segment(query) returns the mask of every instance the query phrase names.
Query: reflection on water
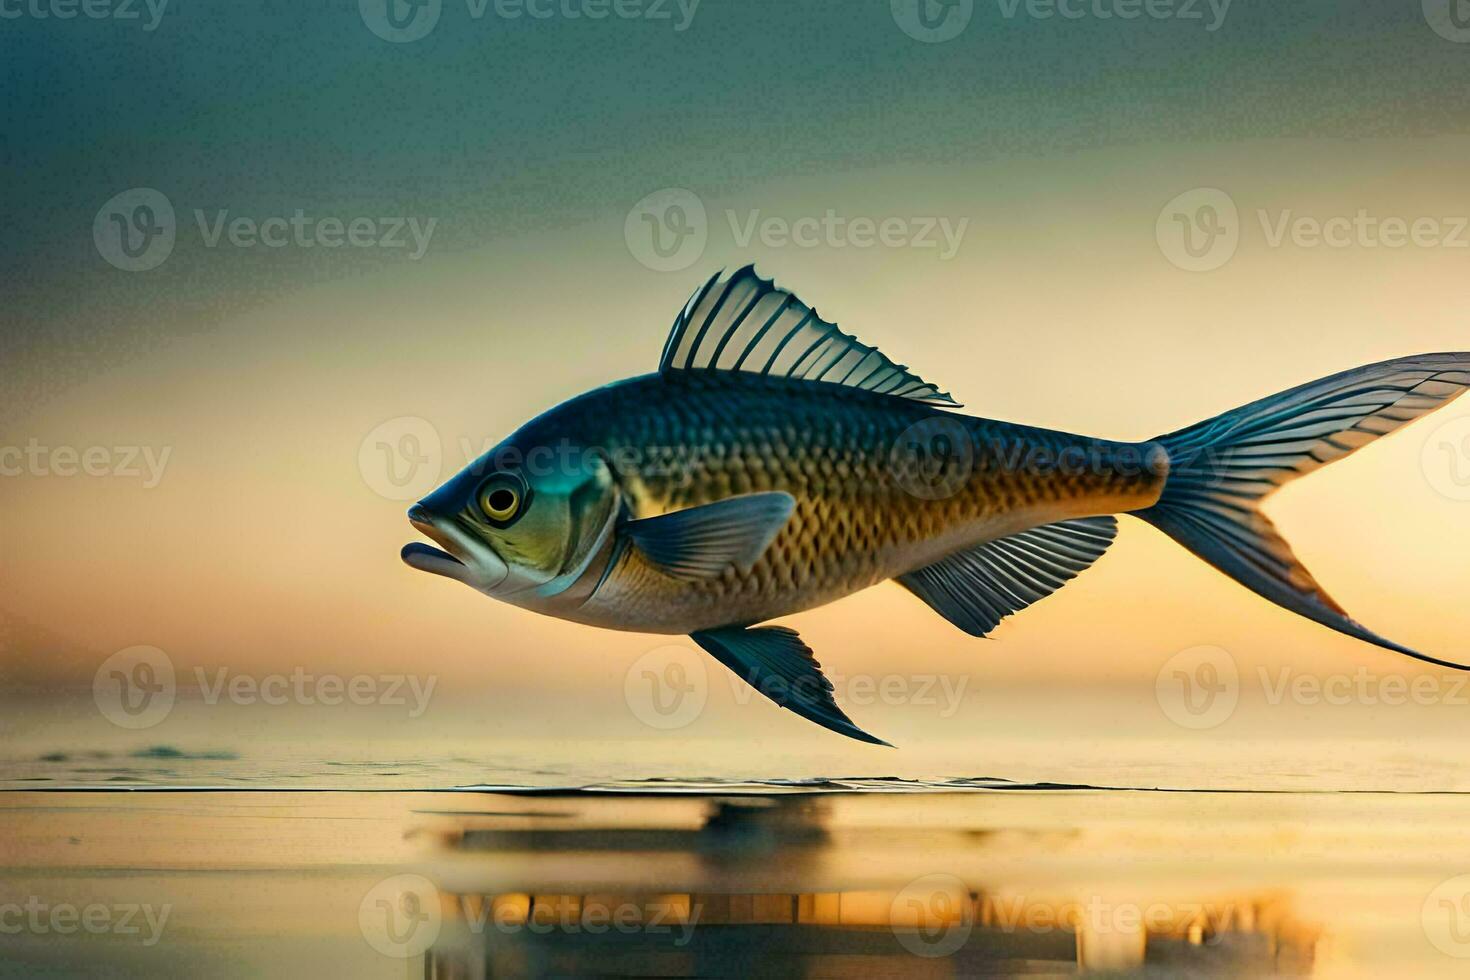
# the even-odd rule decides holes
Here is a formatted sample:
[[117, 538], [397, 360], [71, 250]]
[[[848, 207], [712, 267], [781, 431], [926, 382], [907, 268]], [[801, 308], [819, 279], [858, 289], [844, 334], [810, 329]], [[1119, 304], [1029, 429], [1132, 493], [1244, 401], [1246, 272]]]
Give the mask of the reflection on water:
[[[1321, 930], [1298, 920], [1286, 895], [1198, 894], [1190, 898], [1141, 902], [1080, 893], [1031, 896], [995, 883], [943, 873], [924, 874], [898, 887], [823, 891], [838, 864], [827, 798], [778, 797], [768, 799], [712, 800], [698, 827], [557, 827], [554, 812], [542, 827], [501, 826], [507, 814], [466, 816], [458, 828], [441, 829], [440, 844], [527, 870], [522, 889], [487, 893], [405, 883], [395, 915], [405, 922], [428, 901], [438, 904], [438, 938], [423, 954], [426, 978], [475, 978], [534, 975], [705, 976], [946, 976], [1152, 970], [1238, 976], [1311, 974]], [[590, 881], [577, 888], [560, 869], [548, 877], [535, 874], [536, 857], [579, 857]], [[656, 891], [612, 887], [618, 879], [645, 880], [647, 868], [658, 868], [666, 886]], [[750, 878], [805, 882], [788, 890], [732, 890]]]
[[479, 978], [522, 975], [752, 976], [994, 975], [1010, 973], [1162, 970], [1237, 976], [1310, 975], [1320, 931], [1296, 922], [1286, 902], [1269, 898], [1109, 907], [1096, 901], [1030, 902], [972, 891], [957, 895], [907, 889], [895, 892], [728, 894], [550, 894], [450, 895], [442, 910], [448, 937], [425, 952], [426, 977]]
[[[1470, 846], [1462, 797], [1269, 794], [1177, 794], [1011, 789], [938, 793], [697, 793], [683, 784], [666, 791], [507, 793], [112, 792], [0, 794], [0, 978], [9, 976], [471, 978], [518, 976], [1128, 976], [1459, 976], [1470, 954]], [[94, 913], [103, 927], [93, 934], [75, 925]], [[124, 913], [146, 930], [122, 929]]]
[[554, 825], [529, 829], [465, 827], [458, 836], [458, 848], [499, 852], [550, 851], [612, 851], [648, 855], [663, 852], [687, 852], [715, 862], [778, 858], [789, 866], [830, 844], [823, 820], [831, 805], [823, 798], [774, 796], [764, 799], [712, 800], [708, 814], [696, 829], [590, 828], [564, 829]]

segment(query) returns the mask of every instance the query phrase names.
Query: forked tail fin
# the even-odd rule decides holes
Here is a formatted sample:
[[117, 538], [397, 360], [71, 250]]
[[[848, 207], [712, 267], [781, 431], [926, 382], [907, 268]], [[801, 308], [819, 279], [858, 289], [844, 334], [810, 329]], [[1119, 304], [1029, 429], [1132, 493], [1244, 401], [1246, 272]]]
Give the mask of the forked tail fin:
[[1470, 353], [1435, 353], [1399, 358], [1350, 370], [1270, 396], [1157, 439], [1169, 453], [1170, 471], [1157, 504], [1135, 513], [1229, 576], [1274, 603], [1345, 634], [1430, 663], [1462, 670], [1469, 666], [1426, 656], [1375, 634], [1351, 619], [1312, 577], [1260, 509], [1261, 501], [1282, 485], [1349, 454], [1377, 438], [1455, 399], [1470, 386]]

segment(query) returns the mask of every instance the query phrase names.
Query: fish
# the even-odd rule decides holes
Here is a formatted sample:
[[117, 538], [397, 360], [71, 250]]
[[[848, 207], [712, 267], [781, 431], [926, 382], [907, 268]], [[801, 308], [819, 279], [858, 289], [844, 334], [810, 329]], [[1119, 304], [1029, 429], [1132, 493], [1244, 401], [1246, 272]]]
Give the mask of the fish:
[[439, 547], [415, 541], [401, 549], [402, 562], [521, 608], [602, 629], [685, 635], [766, 698], [812, 722], [862, 742], [889, 745], [856, 725], [840, 707], [813, 651], [792, 627], [769, 624], [892, 579], [965, 634], [984, 638], [1004, 619], [1057, 591], [1103, 556], [1116, 536], [1118, 514], [1139, 518], [1268, 601], [1351, 637], [1439, 666], [1470, 669], [1387, 640], [1353, 620], [1309, 573], [1260, 508], [1273, 491], [1452, 401], [1470, 386], [1470, 352], [1411, 355], [1342, 371], [1143, 442], [1115, 441], [966, 415], [952, 396], [820, 316], [815, 309], [750, 266], [713, 275], [679, 308], [655, 372], [595, 388], [533, 418], [409, 509], [408, 521]]

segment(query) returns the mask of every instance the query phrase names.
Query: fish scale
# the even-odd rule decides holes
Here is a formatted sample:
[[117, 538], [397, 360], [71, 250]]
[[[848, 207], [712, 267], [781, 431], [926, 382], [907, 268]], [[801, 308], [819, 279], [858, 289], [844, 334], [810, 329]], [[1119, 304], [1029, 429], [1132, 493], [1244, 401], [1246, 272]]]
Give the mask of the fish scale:
[[1301, 565], [1259, 506], [1276, 489], [1453, 400], [1470, 387], [1470, 352], [1413, 355], [1337, 373], [1142, 443], [1121, 443], [960, 415], [953, 397], [817, 314], [815, 309], [747, 266], [730, 276], [714, 275], [683, 306], [665, 343], [657, 373], [597, 389], [540, 415], [411, 509], [410, 522], [448, 550], [410, 543], [401, 554], [409, 565], [459, 581], [501, 600], [561, 618], [613, 629], [688, 634], [695, 643], [772, 701], [840, 734], [881, 744], [842, 713], [812, 651], [790, 627], [756, 624], [820, 605], [892, 577], [957, 628], [985, 637], [1005, 618], [1056, 591], [1103, 555], [1117, 534], [1115, 514], [1129, 513], [1159, 528], [1201, 558], [1269, 601], [1352, 637], [1440, 666], [1470, 669], [1385, 639], [1352, 620]]
[[[626, 552], [590, 601], [572, 617], [591, 624], [680, 633], [735, 622], [755, 622], [807, 609], [914, 569], [1008, 529], [1147, 506], [1157, 498], [1163, 475], [1136, 464], [1149, 453], [1146, 447], [967, 417], [919, 403], [834, 384], [730, 372], [694, 372], [675, 377], [649, 375], [595, 390], [559, 408], [545, 432], [527, 431], [521, 441], [567, 437], [585, 446], [602, 447], [635, 518], [653, 517], [749, 493], [783, 491], [796, 499], [795, 512], [749, 571], [732, 568], [716, 578], [689, 582], [671, 578], [634, 551]], [[973, 455], [952, 457], [916, 483], [906, 457], [894, 453], [904, 434], [920, 423], [964, 435]], [[1036, 465], [1069, 449], [1101, 463], [1067, 470]]]

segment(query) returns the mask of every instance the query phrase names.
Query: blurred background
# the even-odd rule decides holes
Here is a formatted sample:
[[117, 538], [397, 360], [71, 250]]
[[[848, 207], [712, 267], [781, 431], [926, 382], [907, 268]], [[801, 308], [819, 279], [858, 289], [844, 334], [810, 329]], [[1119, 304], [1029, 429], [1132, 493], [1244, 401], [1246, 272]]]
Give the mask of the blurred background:
[[[1446, 3], [1176, 3], [889, 0], [159, 1], [71, 8], [62, 0], [14, 0], [1, 7], [0, 235], [0, 684], [7, 782], [575, 783], [645, 776], [976, 775], [1150, 785], [1470, 788], [1461, 745], [1470, 691], [1454, 676], [1338, 635], [1264, 603], [1136, 521], [1093, 571], [980, 642], [961, 634], [900, 588], [884, 585], [792, 620], [828, 669], [852, 718], [899, 750], [848, 743], [748, 694], [681, 638], [602, 632], [520, 611], [400, 564], [408, 504], [531, 416], [592, 386], [653, 370], [672, 316], [708, 275], [750, 261], [858, 336], [949, 390], [974, 414], [1114, 438], [1141, 440], [1303, 381], [1385, 357], [1470, 346], [1465, 316], [1470, 204], [1465, 191], [1470, 34]], [[1470, 659], [1470, 401], [1450, 408], [1285, 491], [1267, 508], [1309, 567], [1346, 608], [1375, 631], [1432, 654]]]

